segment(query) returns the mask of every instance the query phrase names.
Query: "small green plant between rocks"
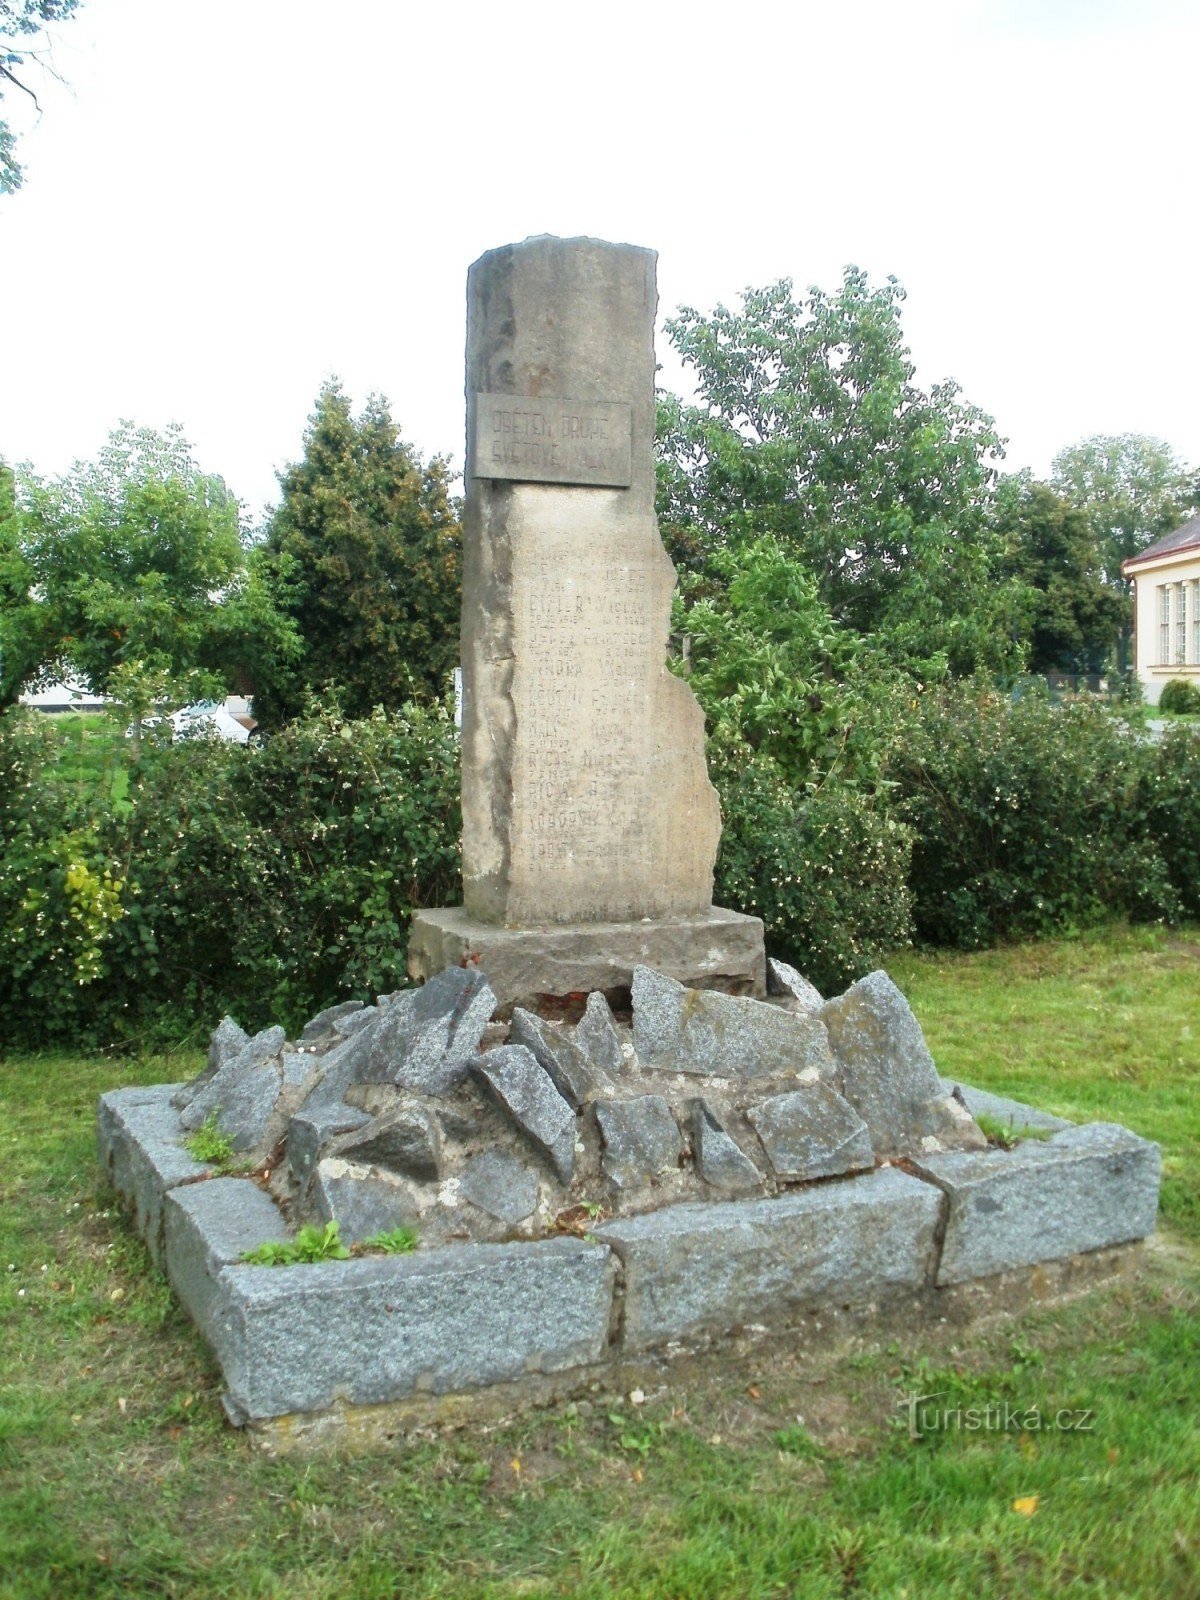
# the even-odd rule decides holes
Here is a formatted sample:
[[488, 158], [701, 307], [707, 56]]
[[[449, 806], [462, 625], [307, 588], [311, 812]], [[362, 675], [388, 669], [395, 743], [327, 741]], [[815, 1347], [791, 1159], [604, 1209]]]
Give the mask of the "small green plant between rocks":
[[221, 1130], [218, 1124], [218, 1113], [214, 1110], [205, 1121], [185, 1142], [185, 1149], [198, 1161], [225, 1168], [232, 1164], [234, 1148], [231, 1138]]
[[1021, 1142], [1032, 1139], [1043, 1140], [1051, 1138], [1055, 1130], [1048, 1128], [1027, 1126], [1019, 1128], [1001, 1118], [984, 1113], [975, 1116], [976, 1123], [991, 1145], [1004, 1149], [1011, 1149]]
[[381, 1232], [363, 1241], [362, 1248], [366, 1250], [379, 1251], [386, 1254], [401, 1254], [410, 1253], [417, 1248], [418, 1236], [416, 1230], [401, 1225], [391, 1230]]
[[274, 1266], [317, 1263], [325, 1260], [348, 1259], [350, 1251], [340, 1238], [338, 1222], [330, 1221], [323, 1228], [311, 1225], [301, 1228], [291, 1241], [268, 1241], [251, 1250], [244, 1252], [241, 1259], [246, 1263]]

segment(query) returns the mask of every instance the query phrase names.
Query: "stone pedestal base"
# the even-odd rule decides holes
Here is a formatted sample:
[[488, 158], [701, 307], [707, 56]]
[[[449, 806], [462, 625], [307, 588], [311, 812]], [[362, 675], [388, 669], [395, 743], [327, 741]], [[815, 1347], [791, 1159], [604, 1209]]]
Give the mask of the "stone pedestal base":
[[693, 987], [761, 997], [765, 994], [764, 930], [760, 919], [718, 908], [672, 919], [516, 928], [487, 924], [468, 917], [461, 906], [423, 910], [414, 915], [407, 966], [411, 977], [423, 981], [449, 966], [465, 965], [482, 969], [503, 1010], [517, 1003], [536, 1007], [540, 999], [602, 990], [610, 995], [629, 988], [634, 967], [641, 963]]

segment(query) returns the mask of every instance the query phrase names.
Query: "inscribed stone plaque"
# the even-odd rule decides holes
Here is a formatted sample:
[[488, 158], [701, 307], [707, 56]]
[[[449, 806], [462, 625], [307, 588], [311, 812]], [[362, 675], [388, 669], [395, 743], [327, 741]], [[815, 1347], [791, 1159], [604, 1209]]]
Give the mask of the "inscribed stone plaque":
[[584, 485], [627, 487], [631, 482], [631, 408], [628, 403], [583, 401], [480, 393], [475, 396], [473, 452], [473, 475], [482, 478]]
[[[463, 588], [463, 846], [465, 907], [473, 918], [510, 927], [629, 921], [694, 914], [710, 907], [720, 810], [705, 767], [703, 715], [688, 685], [666, 668], [666, 645], [675, 575], [654, 515], [654, 254], [595, 240], [538, 238], [490, 252], [472, 267], [468, 289], [468, 427]], [[604, 395], [586, 405], [541, 396]], [[621, 474], [600, 458], [604, 450], [621, 454]], [[491, 468], [495, 447], [503, 480]]]

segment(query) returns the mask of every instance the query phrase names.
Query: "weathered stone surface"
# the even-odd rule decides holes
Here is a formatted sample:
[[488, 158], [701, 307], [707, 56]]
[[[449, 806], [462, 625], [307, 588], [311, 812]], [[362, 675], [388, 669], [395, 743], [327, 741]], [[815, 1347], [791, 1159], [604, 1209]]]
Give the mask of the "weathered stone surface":
[[944, 1150], [981, 1150], [987, 1148], [988, 1140], [964, 1103], [951, 1094], [926, 1102], [923, 1114], [930, 1131], [929, 1135], [922, 1139], [920, 1148], [929, 1152], [939, 1144]]
[[377, 1169], [354, 1165], [338, 1158], [325, 1158], [319, 1162], [313, 1180], [310, 1202], [311, 1212], [323, 1222], [337, 1221], [341, 1240], [347, 1245], [402, 1226], [414, 1226], [419, 1220], [419, 1206], [412, 1188], [400, 1178]]
[[316, 1167], [322, 1150], [336, 1137], [365, 1126], [372, 1120], [366, 1112], [340, 1102], [326, 1105], [313, 1105], [289, 1120], [287, 1134], [287, 1160], [293, 1180], [302, 1191]]
[[181, 1110], [189, 1104], [195, 1097], [216, 1075], [221, 1068], [238, 1055], [250, 1042], [250, 1038], [231, 1016], [225, 1015], [211, 1035], [205, 1070], [190, 1081], [175, 1088], [171, 1103]]
[[612, 1300], [613, 1268], [610, 1251], [583, 1241], [556, 1239], [533, 1243], [468, 1246], [286, 1268], [234, 1266], [224, 1269], [222, 1304], [210, 1312], [204, 1329], [220, 1359], [228, 1388], [227, 1407], [237, 1420], [323, 1410], [340, 1400], [356, 1406], [396, 1399], [415, 1392], [445, 1393], [562, 1370], [597, 1360], [605, 1349]]
[[820, 1011], [825, 1002], [819, 991], [793, 967], [788, 964], [773, 958], [767, 958], [767, 991], [769, 995], [788, 998], [796, 1002], [798, 1009], [814, 1014]]
[[252, 1037], [236, 1055], [225, 1056], [219, 1069], [181, 1111], [181, 1122], [185, 1129], [196, 1130], [211, 1116], [215, 1115], [218, 1128], [231, 1139], [236, 1151], [251, 1151], [267, 1142], [273, 1114], [283, 1083], [278, 1057], [286, 1041], [282, 1027], [271, 1027]]
[[401, 1106], [376, 1118], [337, 1142], [335, 1154], [354, 1163], [377, 1166], [417, 1181], [434, 1182], [442, 1177], [442, 1141], [437, 1119], [421, 1105], [413, 1103]]
[[312, 1018], [301, 1033], [300, 1040], [302, 1044], [313, 1043], [334, 1032], [337, 1023], [352, 1015], [365, 1009], [361, 1001], [351, 1000], [327, 1007]]
[[484, 971], [501, 1007], [517, 1003], [536, 1009], [540, 997], [629, 988], [635, 966], [642, 964], [674, 977], [739, 994], [765, 994], [763, 926], [759, 919], [713, 907], [690, 915], [655, 920], [523, 928], [499, 927], [468, 915], [461, 907], [422, 910], [414, 915], [408, 953], [408, 971], [414, 979], [428, 978], [446, 967], [465, 963]]
[[461, 1196], [493, 1217], [509, 1225], [515, 1225], [531, 1215], [538, 1203], [539, 1185], [536, 1173], [506, 1152], [490, 1149], [480, 1153], [469, 1160], [461, 1176], [459, 1190]]
[[[540, 237], [491, 251], [474, 264], [468, 278], [467, 359], [468, 423], [463, 588], [463, 865], [465, 906], [474, 918], [509, 926], [631, 920], [696, 912], [709, 907], [720, 811], [705, 769], [702, 714], [689, 687], [666, 669], [665, 654], [674, 571], [661, 542], [654, 514], [654, 252], [595, 240]], [[510, 447], [540, 456], [552, 441], [547, 418], [557, 419], [568, 439], [590, 429], [587, 453], [599, 466], [619, 443], [589, 401], [631, 409], [629, 488], [583, 488], [481, 478], [475, 417], [478, 394], [490, 396], [494, 416], [511, 419]], [[497, 406], [497, 397], [511, 397], [511, 411]]]
[[644, 1069], [732, 1078], [805, 1071], [832, 1078], [836, 1071], [824, 1025], [814, 1017], [800, 1015], [751, 999], [684, 987], [669, 977], [640, 966], [635, 970], [632, 987], [634, 1044], [639, 1062]]
[[746, 1112], [759, 1137], [775, 1175], [781, 1179], [810, 1180], [872, 1167], [874, 1159], [870, 1135], [866, 1124], [843, 1097], [825, 1083], [818, 1082], [802, 1085], [798, 1090], [772, 1097]]
[[624, 1066], [621, 1040], [611, 1008], [602, 993], [593, 990], [588, 996], [584, 1013], [575, 1030], [576, 1042], [592, 1062], [611, 1079], [618, 1077]]
[[971, 1116], [985, 1115], [994, 1118], [1016, 1134], [1030, 1129], [1056, 1132], [1077, 1126], [1069, 1120], [1051, 1114], [1018, 1101], [950, 1080], [943, 1079], [943, 1087], [948, 1095], [958, 1093]]
[[915, 1161], [917, 1171], [949, 1196], [949, 1213], [937, 1282], [948, 1285], [1010, 1269], [1141, 1239], [1154, 1231], [1160, 1178], [1160, 1147], [1116, 1125], [1091, 1124], [1059, 1132], [1047, 1140], [1029, 1139], [1012, 1150], [949, 1153]]
[[249, 1179], [216, 1178], [204, 1183], [187, 1185], [171, 1192], [166, 1198], [164, 1212], [165, 1273], [185, 1309], [200, 1329], [206, 1332], [226, 1302], [221, 1269], [240, 1260], [244, 1253], [268, 1242], [282, 1242], [289, 1236], [283, 1217], [270, 1197]]
[[163, 1265], [162, 1227], [164, 1194], [175, 1187], [205, 1176], [212, 1168], [195, 1160], [182, 1145], [186, 1136], [171, 1099], [179, 1084], [117, 1089], [100, 1097], [97, 1110], [98, 1143], [101, 1167], [132, 1213], [134, 1223], [157, 1265]]
[[907, 1154], [920, 1149], [920, 1140], [932, 1131], [927, 1103], [942, 1096], [941, 1083], [918, 1022], [902, 993], [884, 971], [875, 971], [852, 985], [842, 996], [827, 1002], [820, 1013], [841, 1070], [841, 1090], [868, 1125], [877, 1155]]
[[358, 1032], [363, 1028], [372, 1024], [379, 1015], [379, 1006], [365, 1006], [334, 1019], [333, 1026], [333, 1034], [341, 1040]]
[[555, 1088], [548, 1075], [528, 1049], [518, 1045], [500, 1046], [476, 1059], [472, 1067], [479, 1080], [536, 1148], [546, 1156], [562, 1182], [569, 1183], [574, 1167], [575, 1113]]
[[762, 1175], [756, 1165], [742, 1150], [703, 1099], [695, 1098], [690, 1103], [692, 1148], [696, 1170], [701, 1178], [712, 1187], [730, 1194], [746, 1194], [762, 1188]]
[[519, 1007], [513, 1011], [510, 1033], [511, 1042], [526, 1047], [548, 1074], [559, 1092], [573, 1109], [578, 1110], [612, 1086], [611, 1080], [560, 1026], [546, 1021]]
[[810, 1186], [770, 1199], [680, 1205], [598, 1225], [595, 1236], [618, 1252], [624, 1264], [626, 1286], [624, 1347], [632, 1353], [673, 1341], [726, 1332], [748, 1322], [771, 1323], [832, 1298], [839, 1305], [863, 1305], [891, 1292], [922, 1286], [933, 1267], [935, 1229], [941, 1202], [934, 1188], [894, 1169], [885, 1169], [841, 1183]]
[[657, 1096], [649, 1095], [618, 1101], [597, 1103], [596, 1115], [603, 1143], [601, 1170], [618, 1189], [632, 1189], [646, 1185], [663, 1173], [677, 1168], [683, 1148], [680, 1133], [667, 1101]]

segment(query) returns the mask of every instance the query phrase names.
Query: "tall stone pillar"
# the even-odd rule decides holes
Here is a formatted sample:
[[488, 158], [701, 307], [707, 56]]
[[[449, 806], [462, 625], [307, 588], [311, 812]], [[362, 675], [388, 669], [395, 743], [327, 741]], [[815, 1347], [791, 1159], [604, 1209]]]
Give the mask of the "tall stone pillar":
[[627, 987], [634, 963], [645, 962], [689, 982], [762, 992], [762, 924], [712, 907], [712, 874], [720, 831], [719, 805], [705, 768], [702, 713], [689, 688], [665, 666], [674, 571], [659, 535], [653, 507], [655, 253], [594, 240], [540, 237], [489, 252], [473, 265], [468, 278], [466, 511], [464, 521], [462, 778], [464, 907], [417, 915], [409, 964], [417, 977], [459, 960], [481, 964], [501, 999]]

